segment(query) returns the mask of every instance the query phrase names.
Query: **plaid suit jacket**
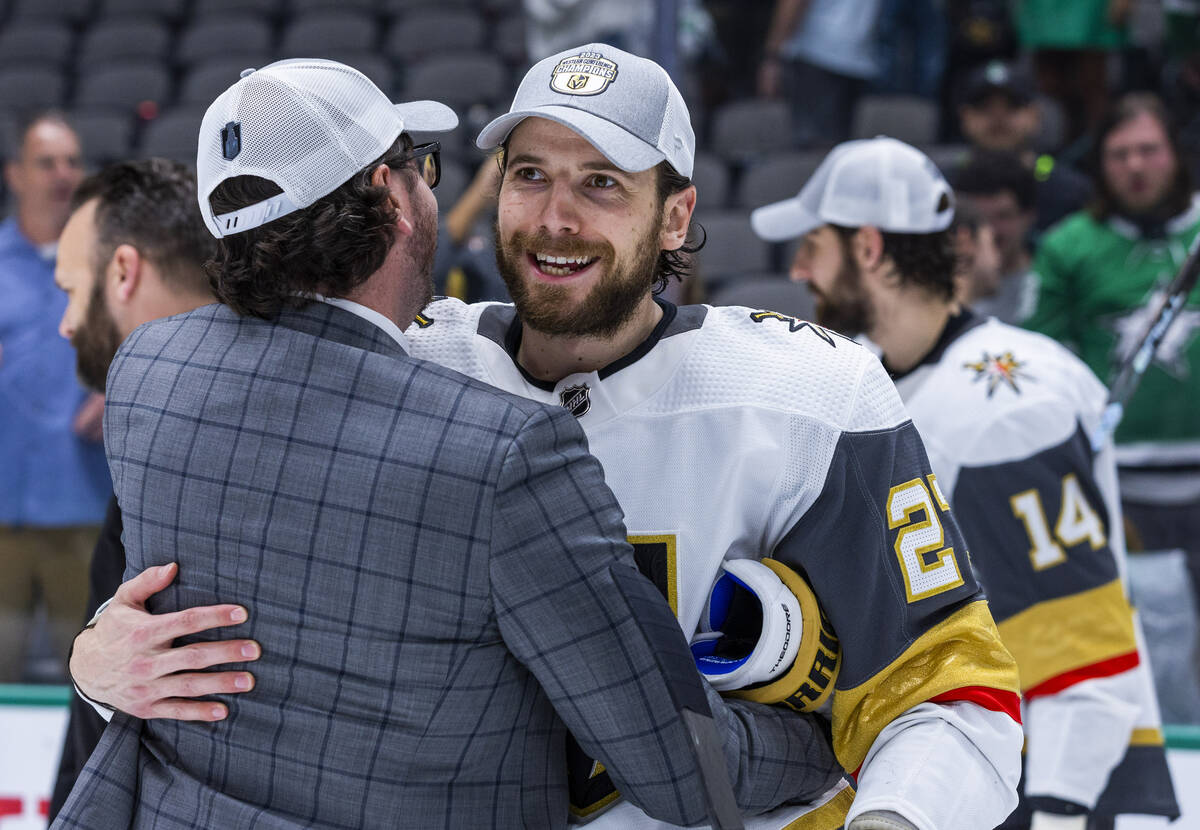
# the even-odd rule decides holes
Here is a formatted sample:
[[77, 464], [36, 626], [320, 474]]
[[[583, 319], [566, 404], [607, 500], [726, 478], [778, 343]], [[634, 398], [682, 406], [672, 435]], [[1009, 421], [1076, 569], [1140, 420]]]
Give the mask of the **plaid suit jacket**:
[[[705, 703], [677, 623], [648, 581], [636, 576], [617, 506], [574, 418], [410, 357], [379, 328], [342, 309], [318, 302], [271, 323], [237, 316], [220, 304], [141, 327], [122, 345], [109, 376], [105, 429], [115, 488], [124, 514], [128, 575], [175, 558], [181, 566], [176, 584], [154, 599], [156, 613], [223, 601], [242, 603], [252, 610], [242, 633], [263, 643], [254, 693], [229, 698], [230, 717], [219, 724], [137, 720], [117, 715], [54, 826], [69, 827], [552, 827], [566, 824], [565, 727], [608, 767], [625, 795], [651, 813], [680, 824], [704, 819], [705, 802], [679, 713], [681, 659]], [[808, 720], [771, 714], [759, 725], [728, 711], [712, 696], [727, 729], [730, 766], [751, 768], [746, 748], [767, 728], [778, 750], [754, 761], [769, 772], [744, 791], [776, 801], [823, 785], [835, 765]]]

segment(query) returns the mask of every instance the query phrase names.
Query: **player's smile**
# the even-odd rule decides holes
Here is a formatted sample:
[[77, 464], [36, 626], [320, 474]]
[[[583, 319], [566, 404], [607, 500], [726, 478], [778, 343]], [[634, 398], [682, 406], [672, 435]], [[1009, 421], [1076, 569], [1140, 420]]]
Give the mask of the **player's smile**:
[[557, 278], [575, 276], [588, 271], [594, 263], [598, 261], [599, 257], [558, 256], [539, 252], [527, 255], [536, 271], [546, 278]]

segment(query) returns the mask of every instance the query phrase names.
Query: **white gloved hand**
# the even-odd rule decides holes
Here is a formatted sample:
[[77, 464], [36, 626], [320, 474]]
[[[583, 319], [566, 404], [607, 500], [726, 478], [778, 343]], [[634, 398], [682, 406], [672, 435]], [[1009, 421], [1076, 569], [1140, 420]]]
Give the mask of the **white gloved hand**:
[[893, 811], [869, 811], [856, 817], [848, 826], [846, 830], [917, 830], [914, 824]]
[[711, 589], [709, 599], [701, 615], [698, 632], [691, 645], [697, 668], [717, 691], [729, 691], [772, 680], [790, 670], [799, 650], [803, 634], [802, 614], [799, 600], [771, 568], [756, 560], [738, 559], [722, 562], [722, 572]]

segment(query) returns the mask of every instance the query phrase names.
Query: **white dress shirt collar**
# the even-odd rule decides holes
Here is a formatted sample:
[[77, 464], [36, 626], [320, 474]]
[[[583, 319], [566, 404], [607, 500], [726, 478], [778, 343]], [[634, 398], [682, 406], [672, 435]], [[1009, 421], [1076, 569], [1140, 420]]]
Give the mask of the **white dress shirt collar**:
[[356, 302], [342, 298], [330, 298], [314, 293], [313, 298], [352, 313], [380, 328], [394, 340], [407, 355], [411, 352], [403, 331], [391, 320], [377, 311]]

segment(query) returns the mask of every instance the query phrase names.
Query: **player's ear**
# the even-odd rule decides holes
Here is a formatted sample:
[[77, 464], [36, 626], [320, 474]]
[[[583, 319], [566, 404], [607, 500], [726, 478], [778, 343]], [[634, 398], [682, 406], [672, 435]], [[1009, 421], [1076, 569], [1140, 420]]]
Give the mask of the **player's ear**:
[[875, 226], [863, 226], [856, 231], [852, 239], [851, 250], [860, 269], [871, 269], [879, 265], [883, 257], [883, 245], [882, 232]]
[[696, 203], [696, 187], [690, 186], [667, 197], [663, 207], [663, 223], [660, 235], [660, 246], [662, 250], [677, 250], [684, 245]]

